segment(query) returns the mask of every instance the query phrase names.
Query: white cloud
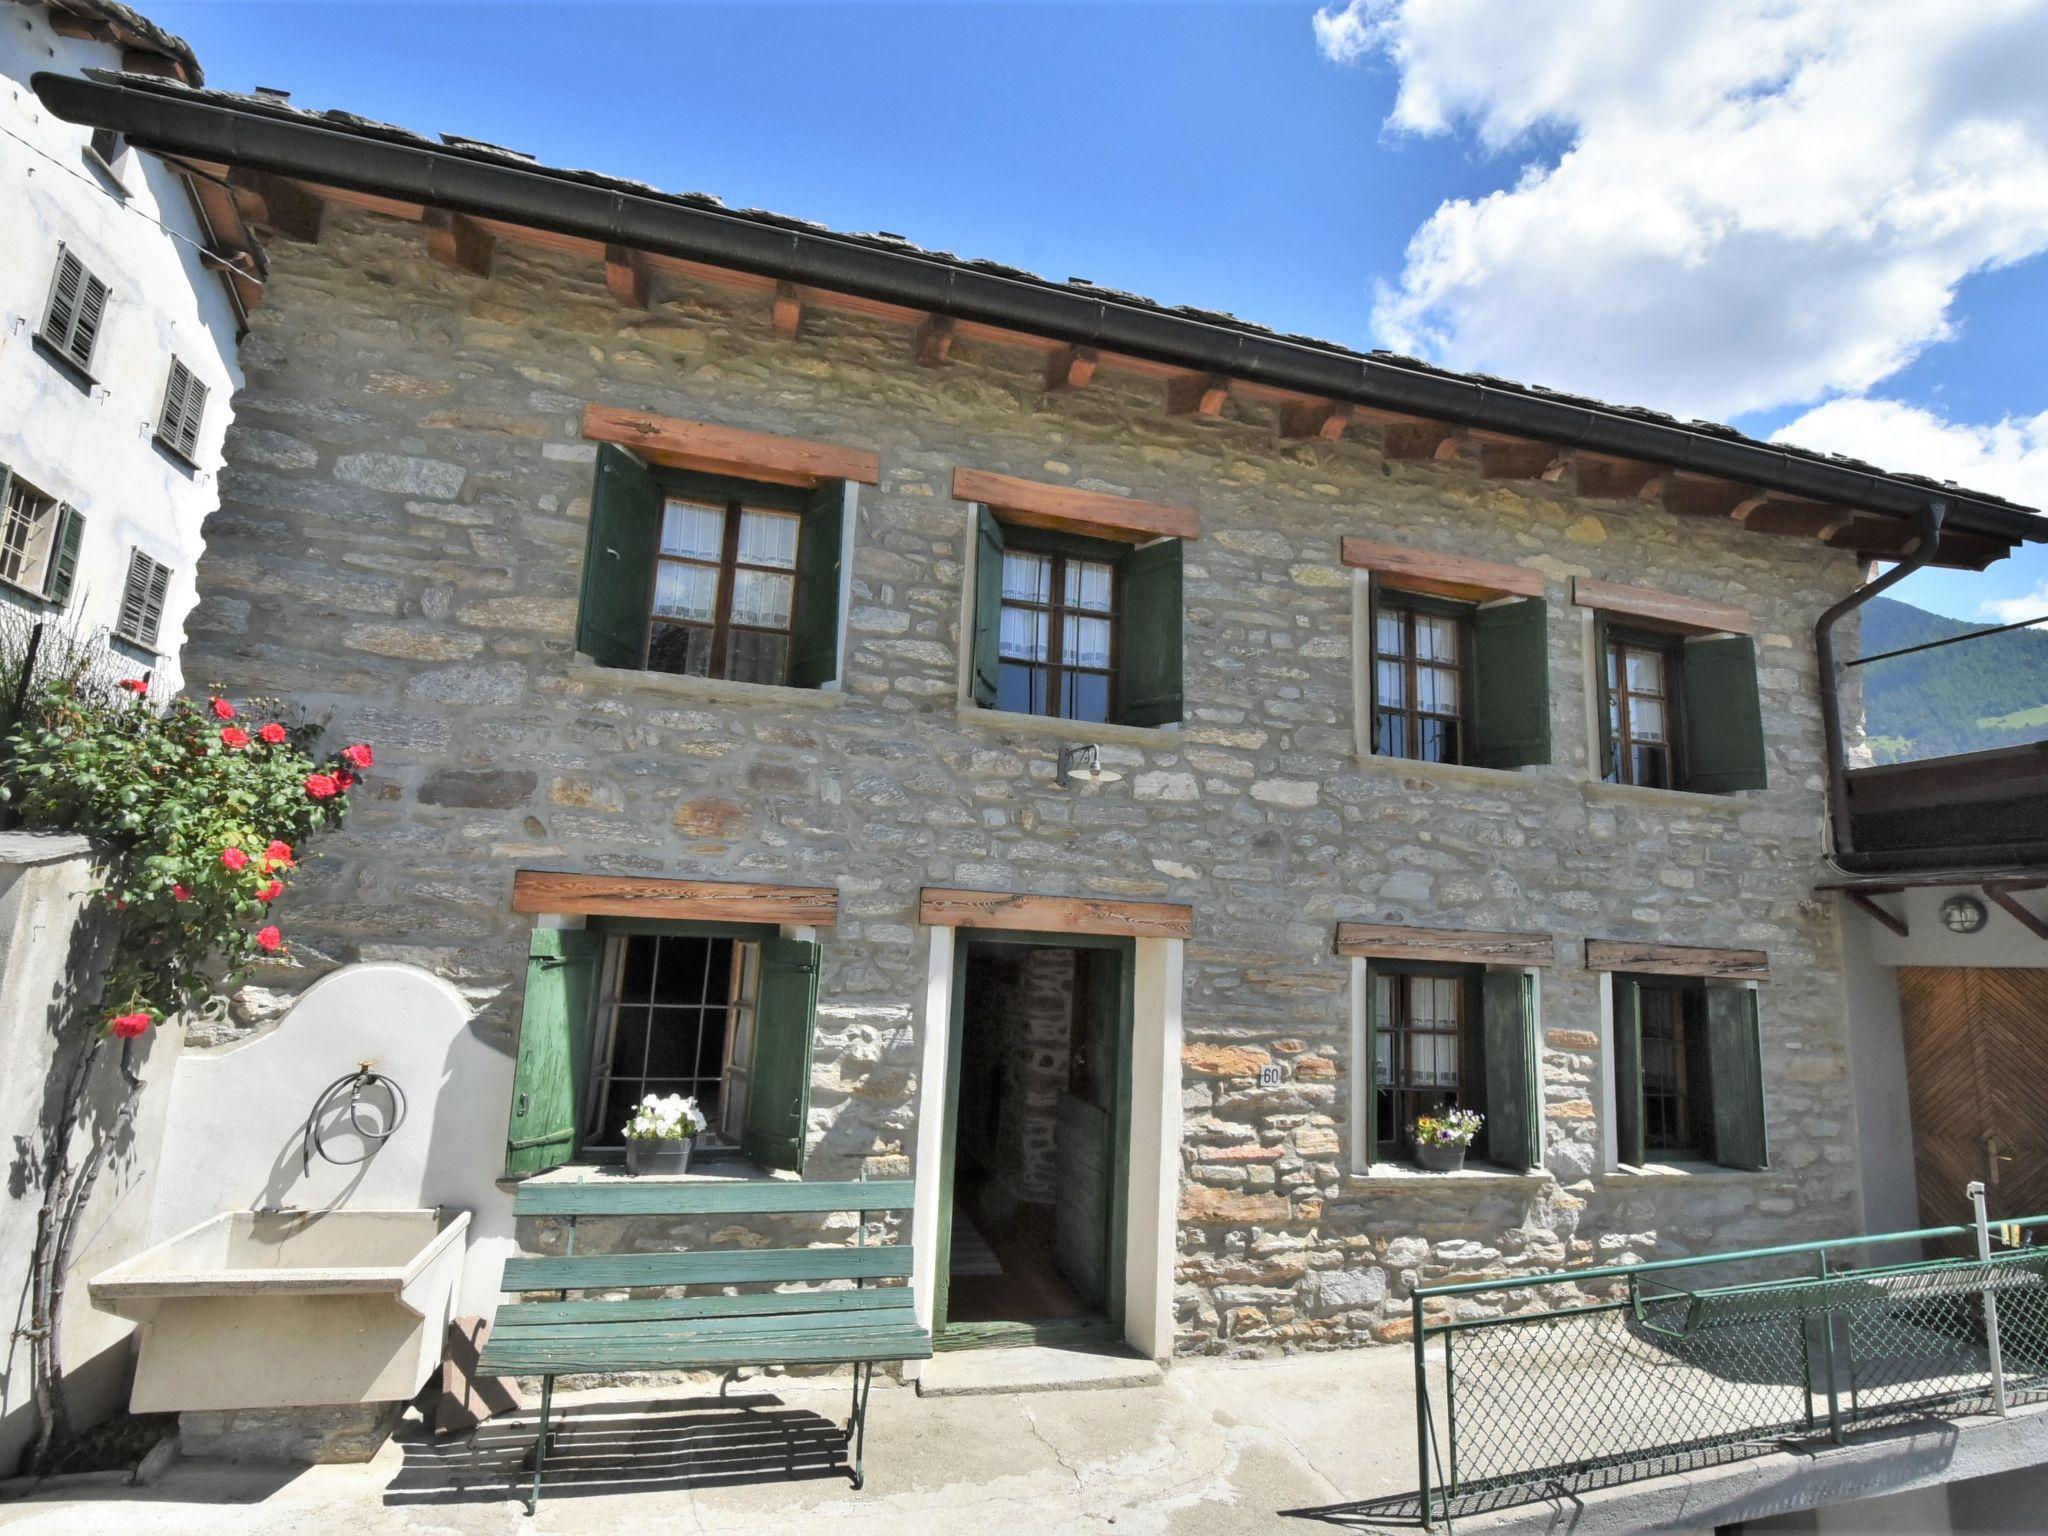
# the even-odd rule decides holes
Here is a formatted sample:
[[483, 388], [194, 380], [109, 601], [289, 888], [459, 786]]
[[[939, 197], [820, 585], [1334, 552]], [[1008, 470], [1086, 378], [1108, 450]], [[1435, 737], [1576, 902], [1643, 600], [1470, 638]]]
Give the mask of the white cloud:
[[1693, 0], [1562, 0], [1505, 11], [1488, 0], [1353, 0], [1315, 15], [1317, 45], [1336, 62], [1384, 58], [1400, 76], [1390, 129], [1428, 136], [1469, 130], [1488, 151], [1531, 155], [1512, 186], [1485, 198], [1445, 202], [1413, 237], [1400, 278], [1378, 290], [1373, 321], [1386, 344], [1450, 364], [1693, 414], [1724, 416], [1866, 390], [1950, 332], [1950, 302], [1965, 275], [2048, 251], [2048, 99], [2037, 64], [2048, 52], [2048, 0]]

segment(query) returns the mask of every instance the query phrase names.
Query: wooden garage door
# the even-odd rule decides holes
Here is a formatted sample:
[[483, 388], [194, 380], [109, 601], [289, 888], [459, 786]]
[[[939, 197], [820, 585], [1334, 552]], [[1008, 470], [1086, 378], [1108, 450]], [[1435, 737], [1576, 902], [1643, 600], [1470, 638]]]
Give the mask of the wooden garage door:
[[1898, 972], [1920, 1212], [1926, 1225], [1951, 1225], [1971, 1220], [1965, 1186], [1974, 1179], [1986, 1181], [1990, 1214], [2008, 1218], [2048, 1213], [2048, 970], [1906, 967]]

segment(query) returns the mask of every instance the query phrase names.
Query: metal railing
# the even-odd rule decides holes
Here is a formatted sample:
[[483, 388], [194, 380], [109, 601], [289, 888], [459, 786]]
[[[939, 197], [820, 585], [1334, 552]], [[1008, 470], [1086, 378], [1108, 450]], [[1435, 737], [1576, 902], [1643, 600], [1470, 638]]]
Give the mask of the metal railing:
[[[1986, 1227], [1977, 1185], [1978, 1223], [1634, 1264], [1416, 1288], [1412, 1294], [1421, 1522], [1733, 1460], [1936, 1411], [2005, 1412], [2011, 1402], [2048, 1396], [2048, 1249], [2026, 1245], [2048, 1215]], [[1964, 1244], [1975, 1256], [1850, 1264], [1881, 1245]], [[1716, 1285], [1678, 1284], [1679, 1271], [1710, 1271]], [[1427, 1352], [1440, 1340], [1440, 1364]]]

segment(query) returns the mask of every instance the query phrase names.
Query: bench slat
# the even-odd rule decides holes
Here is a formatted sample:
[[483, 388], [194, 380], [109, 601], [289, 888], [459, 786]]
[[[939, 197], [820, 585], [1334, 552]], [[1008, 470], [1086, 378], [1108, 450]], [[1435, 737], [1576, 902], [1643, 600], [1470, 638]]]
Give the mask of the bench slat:
[[765, 1214], [908, 1210], [913, 1206], [913, 1180], [819, 1181], [748, 1180], [671, 1182], [622, 1176], [615, 1180], [549, 1182], [529, 1180], [520, 1185], [515, 1196], [515, 1216], [567, 1216]]
[[838, 1363], [929, 1358], [932, 1352], [930, 1337], [922, 1329], [906, 1328], [841, 1335], [813, 1335], [775, 1340], [744, 1338], [662, 1349], [645, 1342], [598, 1343], [574, 1340], [499, 1343], [495, 1338], [487, 1343], [477, 1369], [487, 1374], [600, 1372], [703, 1369], [736, 1365]]
[[606, 1343], [644, 1341], [663, 1346], [715, 1342], [731, 1338], [789, 1338], [820, 1334], [851, 1336], [872, 1332], [888, 1332], [914, 1325], [914, 1318], [899, 1311], [888, 1314], [789, 1314], [670, 1320], [626, 1320], [587, 1322], [543, 1322], [515, 1321], [493, 1331], [493, 1336], [513, 1345], [537, 1341], [582, 1339]]
[[906, 1278], [911, 1274], [912, 1248], [908, 1245], [619, 1254], [507, 1259], [501, 1288], [512, 1291], [883, 1278]]
[[848, 1290], [783, 1292], [688, 1297], [561, 1301], [527, 1301], [507, 1303], [497, 1310], [493, 1327], [532, 1324], [677, 1321], [738, 1315], [839, 1315], [907, 1311], [914, 1308], [914, 1293], [907, 1285]]

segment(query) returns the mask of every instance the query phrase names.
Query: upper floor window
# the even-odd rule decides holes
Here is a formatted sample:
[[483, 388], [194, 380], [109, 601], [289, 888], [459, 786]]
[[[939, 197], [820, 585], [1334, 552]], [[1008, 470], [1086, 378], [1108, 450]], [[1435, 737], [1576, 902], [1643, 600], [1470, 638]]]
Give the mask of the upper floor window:
[[1464, 761], [1464, 666], [1468, 647], [1466, 615], [1448, 607], [1429, 606], [1390, 593], [1382, 597], [1376, 610], [1374, 648], [1375, 696], [1375, 738], [1381, 754], [1444, 763]]
[[1609, 631], [1604, 664], [1608, 712], [1607, 726], [1611, 748], [1607, 777], [1610, 781], [1656, 788], [1674, 787], [1675, 645], [1619, 635]]
[[758, 684], [819, 688], [837, 678], [842, 536], [846, 483], [837, 479], [804, 489], [680, 471], [652, 470], [618, 446], [600, 446], [576, 639], [577, 649], [602, 665]]
[[55, 501], [0, 464], [0, 580], [60, 605], [68, 601], [74, 580], [85, 519], [73, 507]]
[[1008, 548], [1003, 552], [997, 709], [1097, 722], [1109, 721], [1116, 691], [1115, 644], [1119, 551], [1106, 546], [1096, 559], [1078, 548]]
[[145, 650], [156, 651], [171, 568], [134, 548], [130, 555], [115, 631], [116, 637]]
[[109, 295], [108, 285], [90, 273], [74, 253], [61, 244], [45, 315], [38, 338], [81, 370], [89, 370]]
[[210, 390], [180, 360], [173, 358], [170, 363], [156, 436], [158, 441], [188, 462], [196, 462], [199, 432]]

